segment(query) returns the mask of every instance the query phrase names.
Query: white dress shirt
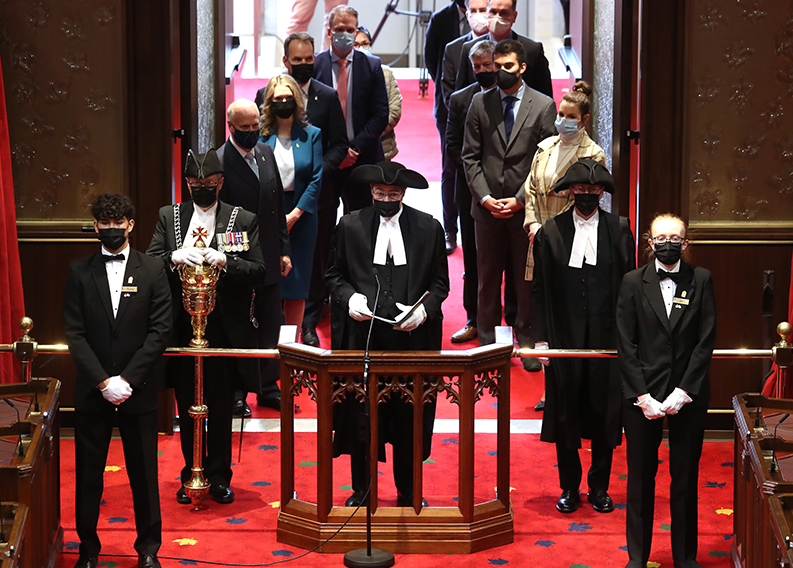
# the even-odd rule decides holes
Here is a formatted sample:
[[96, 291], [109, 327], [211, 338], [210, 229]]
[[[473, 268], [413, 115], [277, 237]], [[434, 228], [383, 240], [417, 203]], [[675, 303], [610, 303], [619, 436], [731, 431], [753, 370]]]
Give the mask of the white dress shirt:
[[[118, 260], [105, 262], [105, 267], [107, 276], [114, 318], [117, 316], [118, 309], [121, 296], [121, 289], [124, 284], [124, 277], [130, 249], [128, 243], [125, 248], [117, 254], [123, 255], [124, 261]], [[102, 256], [114, 256], [102, 246], [101, 250]]]
[[198, 240], [198, 234], [194, 235], [200, 229], [206, 233], [203, 238], [204, 245], [209, 248], [215, 233], [215, 221], [218, 202], [216, 201], [214, 205], [205, 211], [194, 204], [194, 210], [186, 233], [184, 239], [183, 248], [195, 247]]
[[599, 216], [599, 211], [595, 210], [594, 214], [589, 219], [585, 219], [579, 215], [577, 210], [573, 208], [573, 218], [575, 229], [575, 234], [568, 266], [576, 268], [582, 268], [584, 262], [593, 266], [597, 264], [597, 240]]
[[399, 222], [403, 209], [401, 206], [399, 212], [389, 219], [381, 217], [375, 244], [373, 263], [380, 265], [385, 265], [387, 260], [387, 254], [390, 254], [393, 258], [394, 265], [399, 266], [406, 264], [406, 254]]
[[[668, 277], [660, 281], [660, 287], [668, 318], [670, 316], [673, 305], [673, 300], [676, 294], [677, 284], [672, 279]], [[655, 265], [656, 273], [659, 268], [671, 273], [677, 273], [680, 269], [680, 260], [670, 271], [660, 264], [656, 258]]]
[[294, 191], [295, 172], [295, 165], [291, 137], [286, 137], [276, 136], [276, 141], [274, 155], [281, 179], [283, 188], [283, 192], [290, 192]]

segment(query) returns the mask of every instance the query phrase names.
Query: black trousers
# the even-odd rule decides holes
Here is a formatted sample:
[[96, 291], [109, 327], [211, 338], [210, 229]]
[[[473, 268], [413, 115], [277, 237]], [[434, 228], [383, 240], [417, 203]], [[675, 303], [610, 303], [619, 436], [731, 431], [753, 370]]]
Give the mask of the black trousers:
[[446, 136], [447, 114], [445, 107], [442, 108], [436, 117], [436, 125], [440, 138], [442, 163], [441, 184], [441, 191], [444, 229], [447, 234], [457, 235], [457, 228], [458, 208], [455, 199], [455, 186], [456, 170], [455, 166], [447, 161], [446, 156]]
[[[693, 402], [683, 406], [678, 414], [667, 417], [670, 450], [669, 469], [671, 478], [670, 493], [671, 536], [673, 563], [676, 568], [694, 568], [700, 566], [696, 562], [698, 531], [698, 471], [704, 435], [707, 404]], [[623, 422], [627, 445], [628, 480], [627, 485], [627, 547], [631, 562], [644, 566], [650, 555], [654, 516], [655, 478], [658, 467], [658, 449], [662, 440], [664, 420], [660, 419], [649, 420], [644, 417], [642, 410], [630, 401], [625, 401], [623, 411]]]
[[322, 310], [327, 304], [329, 295], [325, 285], [325, 274], [331, 239], [335, 228], [338, 206], [334, 207], [320, 208], [317, 213], [318, 221], [318, 228], [317, 239], [315, 247], [311, 281], [309, 291], [309, 296], [306, 301], [302, 329], [314, 329], [318, 326]]
[[97, 532], [97, 527], [103, 490], [103, 478], [113, 427], [116, 420], [121, 435], [128, 478], [132, 492], [137, 537], [134, 546], [139, 555], [156, 554], [160, 548], [162, 523], [160, 509], [158, 486], [157, 440], [157, 410], [137, 415], [116, 411], [115, 407], [109, 407], [101, 412], [74, 412], [75, 438], [76, 494], [76, 527], [80, 542], [80, 556], [95, 557], [100, 553], [101, 545]]
[[[587, 478], [589, 491], [608, 491], [612, 461], [613, 451], [609, 444], [599, 439], [593, 439], [591, 446], [591, 464]], [[582, 474], [582, 466], [579, 454], [579, 449], [567, 447], [557, 442], [556, 447], [558, 470], [561, 490], [579, 491]]]
[[[255, 310], [255, 316], [259, 325], [255, 332], [257, 336], [257, 347], [263, 349], [272, 349], [277, 347], [280, 330], [283, 320], [280, 293], [280, 283], [256, 287]], [[240, 372], [236, 374], [234, 400], [244, 400], [249, 392], [256, 393], [258, 402], [281, 395], [277, 382], [280, 374], [280, 362], [276, 359], [270, 359], [260, 358], [255, 360], [259, 371], [250, 373]]]
[[456, 179], [455, 200], [459, 214], [460, 228], [460, 237], [463, 256], [464, 275], [463, 296], [463, 306], [466, 312], [468, 325], [477, 326], [477, 298], [478, 282], [477, 255], [474, 222], [470, 212], [471, 208], [472, 196], [469, 188], [465, 180], [464, 172], [460, 169], [456, 169]]

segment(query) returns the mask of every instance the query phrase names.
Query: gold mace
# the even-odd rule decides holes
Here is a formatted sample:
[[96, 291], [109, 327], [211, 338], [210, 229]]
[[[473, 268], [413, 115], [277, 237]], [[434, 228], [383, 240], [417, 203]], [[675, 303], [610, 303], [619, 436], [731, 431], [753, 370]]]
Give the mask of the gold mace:
[[[220, 275], [220, 268], [204, 262], [200, 265], [192, 266], [184, 264], [179, 267], [179, 273], [182, 284], [182, 296], [184, 309], [191, 315], [191, 323], [194, 335], [189, 343], [190, 347], [201, 349], [207, 348], [209, 344], [205, 337], [208, 316], [215, 306], [217, 281]], [[208, 409], [203, 400], [203, 356], [196, 353], [194, 368], [194, 405], [189, 408], [189, 415], [194, 419], [193, 461], [191, 480], [184, 484], [185, 491], [195, 509], [198, 510], [210, 487], [204, 476], [203, 459], [203, 444], [204, 422], [208, 414]], [[207, 248], [200, 238], [196, 248]]]

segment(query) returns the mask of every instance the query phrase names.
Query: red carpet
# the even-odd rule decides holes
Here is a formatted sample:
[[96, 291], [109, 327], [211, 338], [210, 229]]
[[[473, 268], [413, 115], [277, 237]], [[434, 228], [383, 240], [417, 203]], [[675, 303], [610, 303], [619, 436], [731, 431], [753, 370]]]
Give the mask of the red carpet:
[[[539, 441], [537, 435], [513, 435], [511, 484], [515, 524], [515, 543], [470, 555], [397, 555], [397, 566], [424, 567], [469, 567], [492, 566], [589, 568], [625, 566], [628, 557], [624, 550], [626, 469], [623, 445], [615, 452], [610, 492], [618, 508], [611, 514], [597, 514], [588, 505], [567, 516], [555, 511], [555, 501], [559, 493], [552, 446]], [[181, 458], [177, 437], [161, 437], [160, 485], [164, 530], [160, 556], [164, 566], [195, 565], [190, 559], [219, 563], [223, 565], [267, 563], [292, 558], [305, 551], [278, 543], [275, 534], [279, 495], [279, 435], [271, 433], [245, 435], [242, 465], [236, 465], [232, 484], [238, 499], [231, 505], [220, 505], [209, 500], [198, 513], [174, 501]], [[732, 444], [728, 442], [707, 442], [701, 464], [699, 516], [699, 562], [706, 568], [728, 566], [732, 527]], [[134, 522], [120, 441], [113, 441], [105, 479], [105, 492], [99, 528], [103, 546], [100, 566], [131, 568], [137, 564], [135, 558], [122, 558], [114, 554], [134, 554]], [[432, 506], [454, 506], [456, 484], [449, 485], [449, 470], [456, 467], [457, 452], [456, 435], [436, 435], [431, 460], [425, 467], [426, 496]], [[672, 567], [669, 534], [667, 448], [661, 448], [654, 540], [650, 566]], [[74, 524], [74, 443], [65, 439], [62, 443], [62, 523], [65, 531], [64, 550], [76, 551], [78, 545]], [[494, 491], [495, 435], [482, 435], [477, 453], [477, 500], [492, 498]], [[316, 453], [310, 450], [314, 436], [306, 434], [298, 436], [298, 497], [310, 501], [316, 477]], [[343, 458], [335, 462], [334, 503], [341, 504], [349, 492], [348, 462]], [[290, 564], [296, 566], [342, 566], [342, 555], [313, 553]], [[381, 464], [384, 505], [392, 505], [394, 498], [390, 464]], [[63, 566], [72, 567], [77, 555], [67, 554]]]

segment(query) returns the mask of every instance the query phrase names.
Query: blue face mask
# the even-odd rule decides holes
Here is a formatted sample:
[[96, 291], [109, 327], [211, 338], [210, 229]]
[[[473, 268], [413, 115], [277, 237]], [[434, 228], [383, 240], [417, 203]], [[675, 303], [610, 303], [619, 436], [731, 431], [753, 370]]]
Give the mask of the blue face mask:
[[333, 47], [337, 50], [338, 53], [346, 55], [353, 49], [354, 45], [355, 35], [347, 32], [334, 32], [332, 38]]
[[367, 55], [372, 56], [372, 54], [371, 47], [366, 48], [362, 47], [358, 48], [355, 48], [359, 51]]
[[556, 128], [561, 137], [566, 138], [573, 138], [579, 131], [578, 122], [574, 119], [569, 119], [557, 116], [555, 123]]

